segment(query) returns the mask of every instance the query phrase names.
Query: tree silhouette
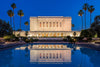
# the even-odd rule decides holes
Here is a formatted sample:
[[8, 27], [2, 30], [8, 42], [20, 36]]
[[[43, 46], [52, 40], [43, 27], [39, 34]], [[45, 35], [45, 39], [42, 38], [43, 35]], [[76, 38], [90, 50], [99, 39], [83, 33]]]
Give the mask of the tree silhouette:
[[83, 10], [80, 10], [78, 13], [79, 16], [81, 16], [82, 24], [82, 31], [83, 29], [83, 14], [84, 14]]

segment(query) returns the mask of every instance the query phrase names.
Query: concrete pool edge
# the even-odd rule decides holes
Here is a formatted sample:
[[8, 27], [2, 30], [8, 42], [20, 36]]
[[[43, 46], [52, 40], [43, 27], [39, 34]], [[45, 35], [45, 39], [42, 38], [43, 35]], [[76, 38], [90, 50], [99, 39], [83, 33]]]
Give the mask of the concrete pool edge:
[[11, 48], [19, 46], [26, 44], [25, 42], [16, 42], [18, 43], [14, 43], [4, 44], [0, 45], [0, 50], [8, 49]]

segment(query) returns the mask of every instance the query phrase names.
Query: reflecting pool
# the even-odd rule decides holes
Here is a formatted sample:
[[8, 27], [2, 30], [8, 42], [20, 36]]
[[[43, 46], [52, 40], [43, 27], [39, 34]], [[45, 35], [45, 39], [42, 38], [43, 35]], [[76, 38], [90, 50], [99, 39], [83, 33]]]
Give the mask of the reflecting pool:
[[56, 43], [48, 44], [50, 43], [44, 44], [39, 43], [37, 44], [27, 44], [23, 46], [18, 47], [4, 50], [0, 51], [0, 67], [100, 67], [100, 51], [93, 50], [88, 48], [80, 47], [73, 44], [54, 44]]

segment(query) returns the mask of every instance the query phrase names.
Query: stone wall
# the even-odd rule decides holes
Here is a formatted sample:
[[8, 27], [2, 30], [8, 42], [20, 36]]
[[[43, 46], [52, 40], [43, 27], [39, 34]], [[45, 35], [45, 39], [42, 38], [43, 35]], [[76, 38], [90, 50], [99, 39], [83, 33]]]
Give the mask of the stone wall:
[[71, 22], [72, 18], [70, 17], [56, 16], [40, 16], [36, 17], [30, 17], [30, 31], [71, 31]]
[[[48, 32], [49, 31], [40, 32], [42, 31], [35, 32], [37, 31], [32, 32], [34, 31], [29, 31], [28, 34], [29, 37], [60, 37], [69, 36], [73, 37], [74, 36], [73, 33], [76, 32], [76, 37], [79, 37], [80, 35], [80, 31], [66, 31], [68, 32], [62, 31], [54, 31]], [[15, 31], [15, 35], [17, 36], [20, 32], [20, 36], [25, 36], [25, 31]]]

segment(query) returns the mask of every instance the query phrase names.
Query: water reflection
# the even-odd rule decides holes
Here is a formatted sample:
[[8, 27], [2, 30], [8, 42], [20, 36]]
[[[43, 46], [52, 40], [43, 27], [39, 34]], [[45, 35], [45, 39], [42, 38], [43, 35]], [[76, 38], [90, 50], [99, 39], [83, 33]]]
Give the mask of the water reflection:
[[17, 50], [25, 50], [26, 54], [25, 53], [26, 57], [28, 54], [28, 50], [30, 50], [30, 61], [31, 63], [38, 62], [71, 62], [71, 48], [68, 48], [67, 45], [58, 45], [60, 44], [56, 45], [50, 45], [44, 44], [46, 45], [42, 44], [44, 45], [40, 44], [42, 45], [37, 45], [22, 47], [14, 49]]
[[[68, 48], [67, 50], [67, 47], [65, 45], [55, 45], [53, 46], [53, 45], [45, 45], [44, 47], [43, 45], [34, 45], [32, 50], [30, 50], [30, 62], [71, 62], [71, 49]], [[47, 48], [46, 46], [48, 46]], [[53, 49], [54, 47], [55, 49]], [[51, 47], [49, 48], [49, 47]], [[41, 46], [42, 46], [42, 47]], [[38, 47], [39, 47], [39, 48]], [[41, 47], [41, 48], [40, 48]]]
[[[54, 67], [55, 64], [58, 67], [64, 66], [71, 67], [100, 67], [100, 52], [98, 51], [97, 51], [90, 49], [81, 47], [81, 48], [78, 46], [71, 44], [27, 44], [27, 45], [15, 48], [14, 50], [14, 48], [6, 50], [0, 51], [0, 67], [31, 67], [35, 66], [33, 67], [38, 67], [42, 66], [44, 67], [50, 66], [51, 67], [51, 66]], [[46, 65], [44, 64], [48, 64], [50, 65]], [[38, 65], [41, 64], [42, 64], [42, 65]], [[43, 66], [43, 65], [44, 65], [46, 66]]]
[[0, 51], [0, 67], [2, 67], [9, 64], [13, 58], [12, 54], [12, 50], [7, 50], [9, 51]]

